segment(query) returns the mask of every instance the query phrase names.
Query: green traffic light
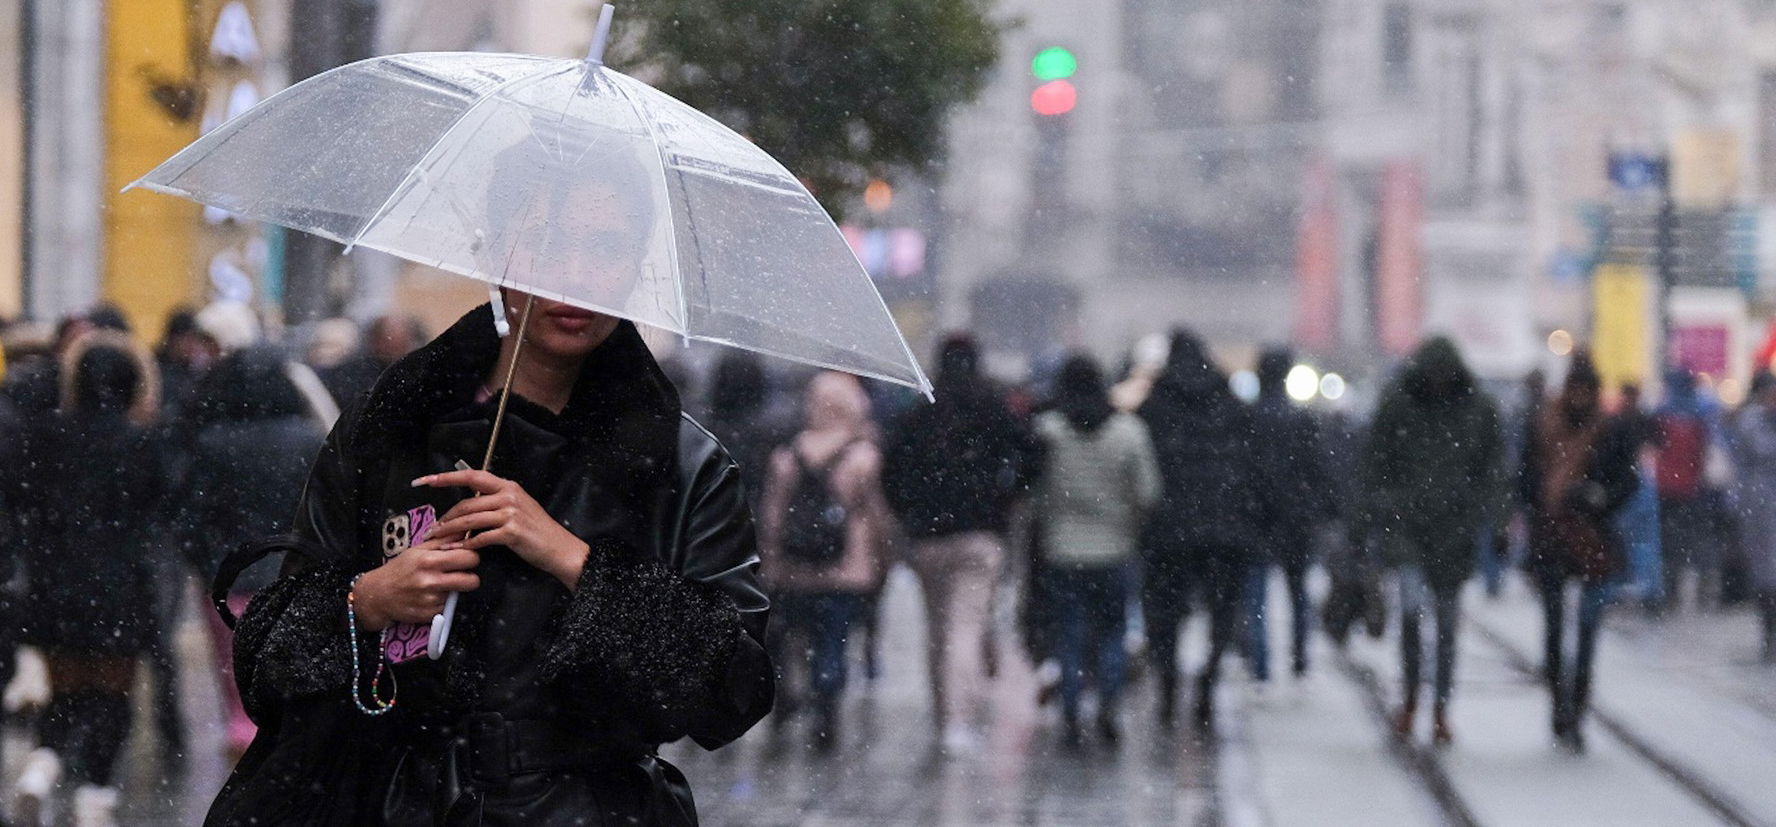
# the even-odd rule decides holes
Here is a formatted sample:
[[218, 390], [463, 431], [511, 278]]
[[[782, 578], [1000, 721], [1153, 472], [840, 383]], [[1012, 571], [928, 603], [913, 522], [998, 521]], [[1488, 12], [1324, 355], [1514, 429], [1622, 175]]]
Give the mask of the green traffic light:
[[1076, 72], [1079, 64], [1073, 53], [1062, 47], [1049, 47], [1039, 52], [1032, 60], [1031, 69], [1036, 78], [1043, 81], [1050, 81], [1071, 78]]

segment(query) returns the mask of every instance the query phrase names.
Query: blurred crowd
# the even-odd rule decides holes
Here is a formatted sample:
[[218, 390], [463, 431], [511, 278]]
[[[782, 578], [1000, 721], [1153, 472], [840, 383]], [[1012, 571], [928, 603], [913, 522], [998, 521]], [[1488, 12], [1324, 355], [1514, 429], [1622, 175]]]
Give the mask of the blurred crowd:
[[[1023, 656], [1039, 668], [1041, 701], [1059, 706], [1057, 737], [1067, 747], [1117, 743], [1127, 715], [1118, 702], [1133, 673], [1154, 677], [1157, 725], [1212, 727], [1223, 659], [1241, 658], [1255, 682], [1310, 670], [1309, 633], [1317, 627], [1341, 644], [1353, 629], [1398, 628], [1402, 671], [1395, 725], [1412, 738], [1427, 707], [1430, 741], [1447, 745], [1464, 585], [1477, 575], [1494, 596], [1516, 570], [1543, 600], [1551, 734], [1581, 751], [1599, 627], [1611, 605], [1663, 618], [1682, 609], [1755, 604], [1761, 612], [1763, 656], [1776, 661], [1776, 376], [1758, 375], [1745, 405], [1729, 411], [1688, 373], [1672, 371], [1655, 406], [1632, 387], [1607, 390], [1582, 349], [1565, 362], [1556, 382], [1532, 374], [1515, 400], [1494, 400], [1448, 340], [1432, 339], [1397, 367], [1367, 418], [1303, 407], [1284, 389], [1295, 358], [1280, 347], [1259, 356], [1256, 398], [1242, 398], [1203, 341], [1179, 329], [1150, 368], [1110, 375], [1087, 354], [1059, 359], [1016, 388], [992, 382], [969, 335], [945, 337], [934, 356], [935, 402], [841, 373], [794, 370], [733, 350], [668, 364], [690, 411], [730, 449], [753, 500], [764, 573], [775, 603], [769, 642], [782, 681], [771, 729], [780, 737], [796, 726], [817, 750], [840, 742], [840, 706], [855, 662], [873, 680], [880, 593], [893, 566], [908, 567], [924, 595], [933, 734], [946, 752], [974, 751], [992, 714], [988, 686], [1013, 651], [994, 617], [1011, 614]], [[107, 824], [115, 816], [118, 754], [130, 729], [132, 693], [146, 686], [168, 768], [181, 767], [187, 740], [176, 713], [180, 679], [168, 635], [230, 550], [285, 529], [310, 464], [331, 424], [383, 371], [429, 338], [411, 317], [324, 321], [293, 335], [269, 335], [248, 306], [222, 303], [173, 315], [151, 353], [117, 310], [100, 306], [49, 329], [14, 324], [0, 338], [0, 686], [12, 681], [23, 651], [42, 663], [46, 687], [30, 718], [33, 746], [11, 791], [27, 824], [66, 788], [77, 824]], [[254, 736], [229, 677], [230, 630], [205, 609], [229, 714], [227, 744], [238, 755]], [[1192, 676], [1180, 664], [1180, 630], [1194, 610], [1207, 620], [1209, 649]], [[209, 598], [236, 610], [276, 573], [266, 562]], [[1287, 651], [1271, 654], [1269, 589], [1286, 589]], [[1309, 590], [1314, 568], [1323, 567], [1328, 588]]]

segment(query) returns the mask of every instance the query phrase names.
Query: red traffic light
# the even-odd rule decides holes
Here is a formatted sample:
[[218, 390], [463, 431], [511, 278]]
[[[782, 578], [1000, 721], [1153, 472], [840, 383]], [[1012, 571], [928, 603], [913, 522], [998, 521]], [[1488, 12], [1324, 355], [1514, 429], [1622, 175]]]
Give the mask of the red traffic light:
[[1030, 100], [1032, 109], [1039, 115], [1056, 116], [1068, 113], [1077, 106], [1077, 91], [1072, 83], [1064, 79], [1058, 79], [1040, 85], [1033, 92]]

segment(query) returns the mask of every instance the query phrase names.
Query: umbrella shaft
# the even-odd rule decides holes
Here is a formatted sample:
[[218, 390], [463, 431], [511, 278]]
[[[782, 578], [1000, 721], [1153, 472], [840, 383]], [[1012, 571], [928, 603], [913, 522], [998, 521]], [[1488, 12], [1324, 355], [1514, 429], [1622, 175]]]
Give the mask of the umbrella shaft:
[[535, 301], [534, 297], [526, 293], [526, 302], [513, 345], [512, 356], [507, 368], [481, 470], [490, 471], [495, 449], [509, 400], [517, 366], [525, 339], [525, 334]]

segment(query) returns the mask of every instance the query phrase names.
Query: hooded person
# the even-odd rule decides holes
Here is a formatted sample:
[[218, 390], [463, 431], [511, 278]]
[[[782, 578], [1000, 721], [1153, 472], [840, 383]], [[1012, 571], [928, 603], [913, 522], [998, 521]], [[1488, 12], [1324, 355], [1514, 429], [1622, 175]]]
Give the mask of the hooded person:
[[[814, 744], [822, 750], [837, 745], [839, 704], [848, 678], [847, 647], [851, 625], [860, 621], [869, 595], [879, 589], [886, 570], [885, 547], [893, 527], [880, 484], [881, 461], [869, 415], [869, 400], [859, 382], [850, 375], [828, 371], [815, 375], [804, 394], [804, 428], [772, 454], [760, 508], [760, 545], [768, 581], [781, 610], [781, 621], [772, 634], [772, 652], [783, 652], [787, 634], [800, 633], [806, 637], [808, 687], [815, 716]], [[787, 709], [772, 722], [779, 727], [788, 719]]]
[[1034, 427], [1044, 446], [1044, 461], [1034, 504], [1041, 514], [1039, 546], [1049, 581], [1046, 592], [1054, 602], [1058, 631], [1064, 744], [1076, 748], [1082, 741], [1079, 716], [1086, 675], [1094, 674], [1098, 696], [1098, 735], [1113, 744], [1121, 738], [1117, 704], [1126, 668], [1123, 642], [1128, 596], [1128, 569], [1135, 561], [1142, 527], [1159, 494], [1160, 482], [1147, 427], [1136, 416], [1114, 410], [1100, 370], [1088, 355], [1069, 357], [1056, 378], [1054, 408], [1037, 416]]
[[1026, 491], [1034, 471], [1035, 442], [1006, 407], [996, 388], [980, 373], [978, 349], [971, 337], [956, 333], [939, 345], [934, 404], [912, 408], [893, 425], [884, 456], [884, 488], [889, 502], [912, 542], [908, 562], [920, 581], [926, 608], [928, 669], [935, 729], [949, 748], [965, 748], [976, 740], [967, 723], [985, 698], [985, 653], [995, 584], [1006, 563], [1005, 537], [1015, 500]]
[[[1587, 352], [1579, 349], [1573, 356], [1560, 394], [1540, 411], [1526, 440], [1520, 479], [1521, 495], [1529, 514], [1530, 544], [1526, 565], [1542, 597], [1544, 613], [1544, 674], [1550, 691], [1553, 735], [1574, 752], [1583, 749], [1582, 724], [1589, 698], [1596, 641], [1615, 576], [1626, 567], [1626, 552], [1614, 520], [1640, 485], [1635, 465], [1636, 440], [1626, 421], [1605, 415], [1601, 405], [1601, 380]], [[1566, 584], [1576, 579], [1580, 587], [1576, 648], [1570, 661], [1565, 652]]]
[[1327, 472], [1320, 430], [1312, 414], [1296, 405], [1286, 390], [1287, 378], [1294, 367], [1294, 356], [1285, 349], [1270, 349], [1261, 354], [1258, 365], [1259, 397], [1252, 409], [1255, 451], [1258, 458], [1264, 515], [1263, 552], [1254, 559], [1246, 595], [1246, 619], [1250, 640], [1246, 651], [1256, 680], [1267, 681], [1270, 673], [1267, 618], [1269, 574], [1273, 565], [1284, 572], [1291, 612], [1290, 651], [1292, 673], [1299, 678], [1307, 672], [1307, 633], [1313, 610], [1306, 586], [1306, 572], [1312, 561], [1316, 527], [1334, 516], [1334, 486]]
[[1461, 585], [1472, 575], [1479, 535], [1501, 511], [1505, 495], [1500, 417], [1495, 403], [1480, 389], [1452, 341], [1437, 336], [1421, 345], [1408, 359], [1399, 376], [1384, 393], [1375, 414], [1361, 462], [1365, 528], [1380, 539], [1382, 555], [1398, 572], [1400, 591], [1403, 698], [1394, 723], [1401, 734], [1409, 737], [1417, 714], [1422, 658], [1420, 631], [1423, 614], [1433, 612], [1436, 625], [1436, 668], [1433, 701], [1433, 741], [1441, 746], [1453, 740], [1446, 716], [1453, 680]]
[[97, 328], [77, 337], [62, 355], [59, 371], [60, 403], [51, 419], [26, 434], [22, 467], [29, 470], [18, 486], [17, 523], [22, 528], [15, 540], [29, 583], [22, 614], [24, 640], [44, 651], [52, 696], [38, 727], [40, 748], [28, 755], [14, 788], [25, 824], [41, 818], [58, 780], [64, 775], [78, 785], [73, 806], [78, 823], [108, 823], [117, 802], [116, 765], [130, 728], [131, 700], [137, 665], [152, 646], [156, 632], [152, 560], [157, 545], [142, 527], [151, 525], [165, 485], [153, 424], [159, 411], [158, 382], [151, 355], [124, 333]]
[[1161, 499], [1147, 528], [1143, 544], [1145, 568], [1142, 598], [1151, 653], [1160, 682], [1158, 716], [1163, 726], [1174, 722], [1179, 670], [1177, 655], [1178, 635], [1195, 589], [1211, 617], [1211, 645], [1208, 661], [1198, 677], [1193, 711], [1195, 725], [1206, 728], [1213, 724], [1213, 697], [1223, 655], [1233, 643], [1249, 570], [1263, 548], [1262, 508], [1265, 491], [1250, 409], [1232, 394], [1226, 375], [1215, 364], [1201, 341], [1188, 331], [1173, 331], [1167, 363], [1138, 414], [1151, 434], [1162, 483]]
[[[279, 578], [259, 591], [236, 626], [234, 668], [241, 699], [260, 730], [209, 812], [207, 825], [462, 825], [566, 822], [692, 824], [697, 819], [684, 776], [657, 755], [657, 745], [689, 737], [710, 750], [737, 738], [770, 710], [773, 674], [762, 645], [768, 602], [760, 585], [752, 522], [734, 463], [713, 437], [688, 417], [632, 322], [507, 290], [506, 304], [535, 302], [490, 471], [449, 471], [460, 460], [480, 461], [520, 336], [498, 336], [490, 305], [471, 311], [433, 341], [392, 365], [334, 426], [313, 464], [293, 521], [293, 536], [226, 560], [231, 568], [270, 548], [288, 552]], [[448, 646], [433, 660], [425, 631], [452, 591], [462, 595]], [[599, 217], [615, 228], [629, 219], [616, 210]], [[599, 257], [589, 267], [630, 266]]]

